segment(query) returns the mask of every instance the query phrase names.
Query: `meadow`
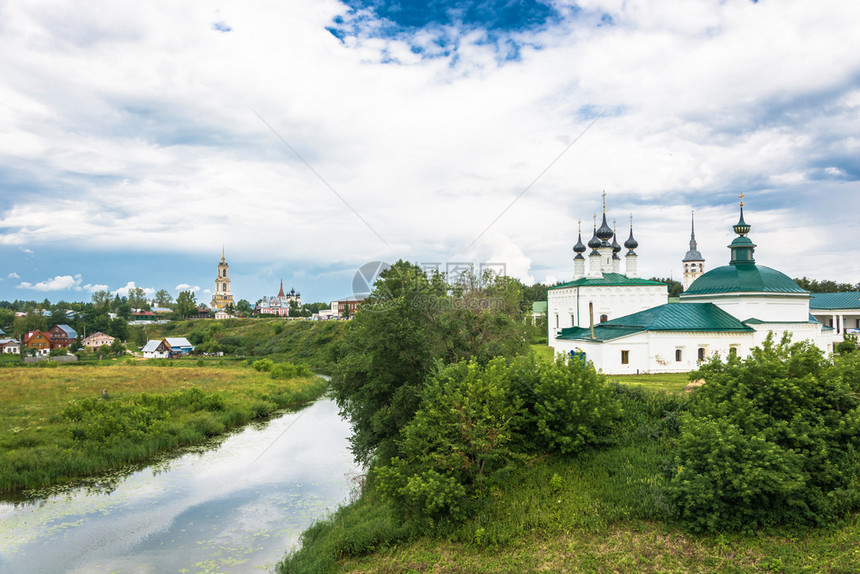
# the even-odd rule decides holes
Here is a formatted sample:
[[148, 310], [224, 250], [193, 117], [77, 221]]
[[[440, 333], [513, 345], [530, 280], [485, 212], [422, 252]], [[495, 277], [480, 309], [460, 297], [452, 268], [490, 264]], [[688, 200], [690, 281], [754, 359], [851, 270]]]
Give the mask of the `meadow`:
[[314, 400], [325, 392], [326, 382], [302, 368], [256, 370], [248, 361], [233, 362], [196, 360], [147, 362], [123, 360], [94, 365], [39, 366], [0, 369], [0, 493], [44, 486], [100, 473], [130, 463], [144, 461], [158, 453], [198, 443], [254, 420], [267, 417], [277, 410], [297, 407]]

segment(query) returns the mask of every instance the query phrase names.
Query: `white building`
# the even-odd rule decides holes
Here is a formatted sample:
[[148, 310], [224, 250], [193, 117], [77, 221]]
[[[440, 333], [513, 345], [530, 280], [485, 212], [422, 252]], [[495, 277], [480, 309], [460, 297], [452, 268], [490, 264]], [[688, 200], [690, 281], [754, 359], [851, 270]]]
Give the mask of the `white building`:
[[812, 293], [810, 304], [810, 312], [818, 320], [834, 329], [834, 343], [843, 342], [845, 333], [860, 335], [860, 292], [852, 292], [822, 293]]
[[281, 279], [279, 293], [273, 297], [263, 297], [256, 306], [255, 313], [262, 314], [270, 314], [284, 317], [289, 316], [291, 303], [295, 303], [296, 306], [301, 307], [301, 295], [292, 288], [289, 293], [284, 293], [283, 282]]
[[677, 303], [664, 303], [647, 309], [597, 323], [592, 327], [579, 325], [561, 329], [555, 333], [550, 343], [558, 353], [580, 352], [599, 369], [608, 374], [628, 374], [644, 372], [685, 372], [696, 368], [697, 364], [715, 354], [747, 356], [753, 347], [760, 346], [770, 332], [778, 339], [786, 332], [791, 332], [793, 341], [808, 340], [826, 352], [833, 352], [833, 330], [824, 326], [810, 314], [810, 294], [781, 272], [755, 263], [753, 242], [747, 237], [751, 227], [743, 220], [743, 205], [741, 201], [740, 219], [733, 229], [738, 235], [729, 246], [731, 257], [729, 264], [704, 273], [692, 282]]
[[548, 289], [547, 294], [547, 310], [548, 344], [558, 350], [565, 350], [568, 344], [558, 342], [563, 329], [584, 328], [664, 304], [668, 302], [668, 286], [659, 282], [638, 278], [636, 262], [638, 242], [634, 239], [631, 219], [630, 234], [624, 245], [628, 250], [625, 256], [625, 273], [621, 273], [620, 250], [615, 233], [607, 223], [604, 203], [603, 221], [599, 229], [595, 222], [593, 235], [587, 245], [590, 249], [587, 274], [584, 253], [586, 249], [579, 232], [577, 243], [574, 247], [574, 280]]

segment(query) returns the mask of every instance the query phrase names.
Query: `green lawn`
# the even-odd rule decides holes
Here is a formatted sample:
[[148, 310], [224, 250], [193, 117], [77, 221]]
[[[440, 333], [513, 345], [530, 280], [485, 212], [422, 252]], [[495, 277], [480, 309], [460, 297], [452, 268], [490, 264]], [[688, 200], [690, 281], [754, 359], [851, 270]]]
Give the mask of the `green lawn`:
[[[683, 392], [684, 388], [690, 381], [689, 373], [665, 373], [660, 374], [620, 375], [607, 375], [607, 380], [611, 382], [617, 382], [625, 385], [642, 387], [651, 390], [658, 390], [677, 393]], [[534, 344], [529, 346], [539, 361], [549, 362], [553, 360], [554, 356], [553, 349], [546, 345]]]

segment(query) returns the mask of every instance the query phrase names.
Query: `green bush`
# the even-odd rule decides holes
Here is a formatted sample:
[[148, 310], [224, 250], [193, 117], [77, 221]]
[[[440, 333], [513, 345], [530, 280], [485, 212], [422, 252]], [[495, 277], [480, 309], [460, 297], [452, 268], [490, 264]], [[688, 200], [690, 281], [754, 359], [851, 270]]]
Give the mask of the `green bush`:
[[845, 375], [847, 370], [825, 358], [818, 348], [806, 342], [793, 344], [786, 338], [776, 345], [769, 336], [761, 348], [756, 348], [745, 361], [732, 356], [725, 362], [715, 357], [694, 375], [707, 381], [690, 400], [690, 412], [682, 415], [674, 472], [665, 490], [682, 522], [695, 531], [752, 529], [779, 524], [822, 524], [860, 505], [860, 411]]
[[252, 367], [256, 370], [262, 372], [270, 372], [275, 363], [270, 359], [262, 359], [253, 362]]

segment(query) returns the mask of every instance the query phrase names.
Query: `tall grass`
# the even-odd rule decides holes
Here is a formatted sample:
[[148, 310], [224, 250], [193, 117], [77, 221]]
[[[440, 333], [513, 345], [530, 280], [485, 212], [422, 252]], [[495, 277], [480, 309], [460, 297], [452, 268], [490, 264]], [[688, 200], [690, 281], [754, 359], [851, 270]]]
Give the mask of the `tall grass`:
[[276, 410], [298, 406], [319, 397], [325, 390], [326, 382], [312, 375], [277, 380], [268, 373], [259, 373], [247, 366], [199, 367], [120, 366], [111, 367], [85, 367], [50, 369], [17, 369], [0, 371], [0, 492], [39, 487], [105, 471], [125, 464], [144, 460], [157, 453], [181, 446], [194, 444], [255, 419], [267, 417]]

